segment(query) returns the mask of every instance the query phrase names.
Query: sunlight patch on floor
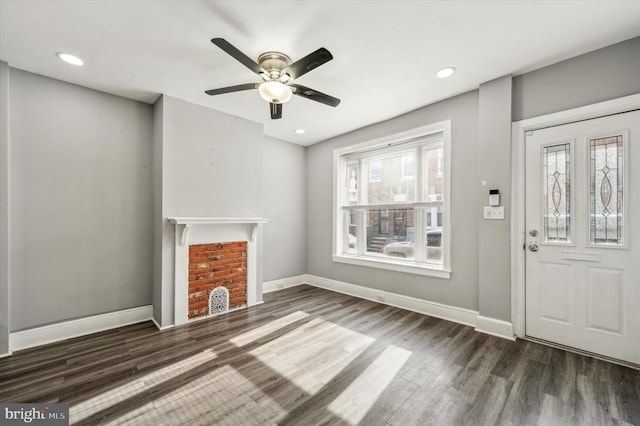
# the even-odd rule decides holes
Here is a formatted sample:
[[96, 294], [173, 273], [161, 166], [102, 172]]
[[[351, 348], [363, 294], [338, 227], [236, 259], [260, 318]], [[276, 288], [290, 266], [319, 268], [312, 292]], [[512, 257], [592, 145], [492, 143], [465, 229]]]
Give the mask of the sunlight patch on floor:
[[[285, 415], [285, 411], [242, 374], [229, 365], [224, 365], [201, 376], [166, 394], [160, 396], [147, 405], [130, 412], [107, 424], [114, 425], [176, 425], [180, 424], [197, 425], [237, 425], [262, 424], [273, 418]], [[260, 395], [260, 403], [256, 402], [252, 395]]]
[[411, 352], [393, 345], [390, 345], [352, 383], [328, 406], [329, 410], [347, 422], [352, 425], [358, 425], [411, 355]]
[[315, 319], [270, 342], [249, 352], [263, 363], [306, 392], [313, 394], [317, 392], [368, 347], [373, 343], [375, 339], [321, 319]]
[[293, 323], [309, 316], [310, 315], [302, 311], [298, 311], [293, 313], [272, 321], [264, 325], [230, 339], [230, 342], [237, 346], [242, 347], [274, 332]]
[[216, 354], [210, 350], [206, 350], [178, 362], [174, 363], [110, 390], [74, 405], [70, 406], [70, 423], [73, 424], [91, 416], [92, 415], [99, 412], [148, 390], [154, 386], [178, 376], [211, 360], [216, 359]]

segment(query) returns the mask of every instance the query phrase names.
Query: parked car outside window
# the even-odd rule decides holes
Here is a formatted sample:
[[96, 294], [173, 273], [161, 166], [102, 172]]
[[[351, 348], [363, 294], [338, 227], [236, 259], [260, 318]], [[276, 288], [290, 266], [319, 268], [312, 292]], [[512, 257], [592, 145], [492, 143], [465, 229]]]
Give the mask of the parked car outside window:
[[[383, 249], [383, 254], [389, 256], [403, 258], [410, 258], [414, 257], [414, 241], [399, 241], [395, 242], [390, 242], [385, 245]], [[440, 260], [442, 256], [441, 240], [442, 234], [441, 228], [431, 229], [427, 230], [426, 242], [427, 248], [427, 260]]]

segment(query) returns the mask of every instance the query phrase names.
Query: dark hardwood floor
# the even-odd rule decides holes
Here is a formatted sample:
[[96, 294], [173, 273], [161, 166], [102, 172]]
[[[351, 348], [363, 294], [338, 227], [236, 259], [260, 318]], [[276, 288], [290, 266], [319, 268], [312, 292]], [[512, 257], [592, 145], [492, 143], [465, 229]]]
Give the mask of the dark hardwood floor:
[[0, 360], [0, 402], [61, 402], [70, 404], [71, 424], [208, 425], [260, 425], [264, 424], [327, 425], [485, 425], [501, 424], [510, 425], [584, 425], [629, 424], [640, 425], [640, 371], [527, 341], [512, 342], [476, 332], [470, 327], [308, 286], [300, 286], [265, 295], [265, 304], [159, 332], [152, 323], [142, 323], [19, 352]]

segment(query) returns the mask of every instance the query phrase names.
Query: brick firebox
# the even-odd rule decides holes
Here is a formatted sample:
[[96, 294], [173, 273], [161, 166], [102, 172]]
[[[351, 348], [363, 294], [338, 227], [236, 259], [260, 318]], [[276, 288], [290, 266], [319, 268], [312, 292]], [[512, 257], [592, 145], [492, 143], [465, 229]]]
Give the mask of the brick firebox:
[[229, 310], [246, 306], [247, 274], [247, 241], [239, 242], [217, 243], [194, 245], [189, 246], [188, 308], [188, 319], [206, 316], [209, 314], [208, 298], [210, 293], [215, 287], [225, 286], [229, 292]]

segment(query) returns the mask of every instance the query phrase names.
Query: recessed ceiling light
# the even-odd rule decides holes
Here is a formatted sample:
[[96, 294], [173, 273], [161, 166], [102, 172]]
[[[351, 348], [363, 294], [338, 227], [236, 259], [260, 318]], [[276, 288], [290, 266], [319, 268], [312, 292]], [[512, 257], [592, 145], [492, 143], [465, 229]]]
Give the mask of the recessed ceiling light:
[[437, 70], [436, 76], [439, 78], [446, 78], [454, 74], [455, 70], [455, 68], [453, 67], [445, 67], [447, 68], [443, 68], [438, 71]]
[[56, 55], [62, 60], [68, 63], [76, 66], [80, 66], [84, 65], [84, 61], [78, 57], [67, 53], [62, 52], [58, 52]]
[[294, 131], [298, 134], [304, 134], [305, 132], [305, 130], [303, 129], [297, 129]]

